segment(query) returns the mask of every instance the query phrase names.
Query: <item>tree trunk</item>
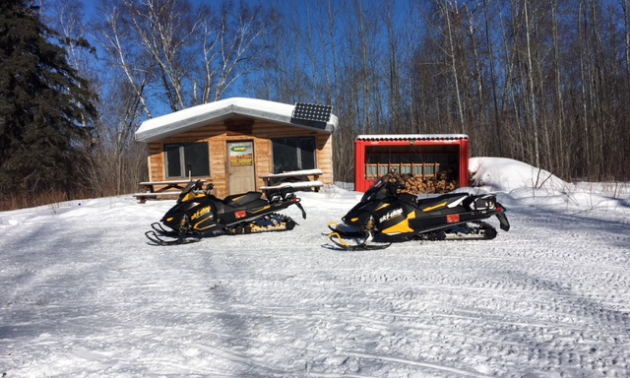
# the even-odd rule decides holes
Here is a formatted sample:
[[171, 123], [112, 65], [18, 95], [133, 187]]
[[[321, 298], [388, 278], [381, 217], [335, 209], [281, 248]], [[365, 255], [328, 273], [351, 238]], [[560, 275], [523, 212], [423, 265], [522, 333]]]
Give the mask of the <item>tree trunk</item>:
[[457, 102], [459, 125], [460, 123], [460, 132], [465, 134], [466, 130], [464, 119], [464, 113], [461, 96], [459, 85], [459, 76], [457, 66], [457, 60], [455, 48], [454, 43], [454, 39], [451, 21], [450, 13], [451, 11], [445, 1], [443, 4], [443, 11], [446, 17], [448, 30], [448, 40], [450, 51], [449, 51], [451, 67], [452, 74], [455, 86], [455, 93]]

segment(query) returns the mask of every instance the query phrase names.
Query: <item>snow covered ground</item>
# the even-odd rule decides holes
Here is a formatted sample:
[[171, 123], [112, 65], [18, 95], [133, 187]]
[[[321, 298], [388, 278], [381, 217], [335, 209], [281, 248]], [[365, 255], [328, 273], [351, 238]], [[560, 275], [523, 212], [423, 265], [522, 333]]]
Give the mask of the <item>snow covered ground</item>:
[[333, 187], [319, 193], [299, 193], [308, 217], [302, 221], [296, 207], [283, 211], [299, 222], [294, 231], [209, 238], [193, 244], [168, 247], [150, 246], [142, 233], [172, 205], [173, 201], [151, 201], [141, 206], [130, 196], [79, 201], [0, 213], [0, 376], [5, 377], [391, 377], [630, 377], [630, 184], [598, 183], [567, 184], [552, 175], [511, 159], [475, 158], [470, 162], [477, 182], [486, 186], [475, 191], [497, 191], [513, 228], [488, 241], [405, 242], [380, 251], [342, 252], [323, 248], [327, 222], [337, 221], [358, 201], [359, 193]]

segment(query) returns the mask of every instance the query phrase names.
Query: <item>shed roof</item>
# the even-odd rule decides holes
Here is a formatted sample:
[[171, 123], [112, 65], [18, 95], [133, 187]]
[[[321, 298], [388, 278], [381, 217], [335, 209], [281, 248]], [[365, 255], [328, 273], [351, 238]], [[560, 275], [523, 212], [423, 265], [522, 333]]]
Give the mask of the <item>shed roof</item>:
[[428, 140], [456, 140], [469, 139], [468, 135], [464, 134], [381, 134], [377, 135], [358, 135], [355, 140], [368, 141], [395, 141]]
[[306, 121], [302, 119], [295, 119], [294, 114], [296, 106], [288, 104], [258, 99], [234, 97], [185, 109], [144, 121], [135, 133], [136, 140], [140, 142], [151, 142], [194, 129], [238, 115], [275, 122], [320, 132], [332, 133], [338, 124], [338, 118], [332, 113], [326, 122]]

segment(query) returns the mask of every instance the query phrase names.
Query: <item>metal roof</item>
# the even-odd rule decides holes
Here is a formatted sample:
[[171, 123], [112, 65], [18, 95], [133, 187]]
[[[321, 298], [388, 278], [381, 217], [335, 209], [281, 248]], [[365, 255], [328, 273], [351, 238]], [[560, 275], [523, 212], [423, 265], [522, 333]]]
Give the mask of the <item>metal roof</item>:
[[300, 119], [295, 116], [295, 105], [287, 104], [259, 99], [241, 98], [235, 97], [196, 106], [144, 121], [135, 133], [136, 140], [140, 142], [153, 142], [174, 135], [193, 130], [212, 123], [222, 121], [236, 115], [246, 116], [252, 118], [265, 120], [320, 132], [332, 133], [338, 124], [338, 119], [334, 114], [330, 114], [328, 120], [323, 122]]
[[469, 139], [468, 135], [464, 134], [382, 134], [378, 135], [358, 135], [355, 140], [376, 141], [400, 141], [423, 140], [458, 140]]

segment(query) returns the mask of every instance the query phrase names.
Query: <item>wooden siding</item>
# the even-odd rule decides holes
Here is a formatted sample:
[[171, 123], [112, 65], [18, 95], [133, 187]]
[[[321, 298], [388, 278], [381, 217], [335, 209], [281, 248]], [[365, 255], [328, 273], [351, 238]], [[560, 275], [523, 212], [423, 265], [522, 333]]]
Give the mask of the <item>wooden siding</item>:
[[[217, 196], [223, 197], [229, 194], [227, 171], [227, 142], [254, 141], [256, 185], [257, 190], [265, 184], [259, 176], [273, 173], [273, 155], [271, 138], [300, 137], [312, 136], [316, 138], [316, 149], [317, 167], [324, 172], [320, 179], [325, 184], [331, 184], [333, 180], [332, 147], [332, 135], [328, 133], [319, 133], [293, 126], [278, 124], [268, 121], [255, 120], [238, 118], [233, 118], [228, 120], [198, 128], [198, 129], [166, 138], [158, 142], [149, 143], [149, 181], [156, 181], [167, 180], [165, 163], [164, 144], [181, 143], [207, 142], [209, 146], [210, 158], [210, 177], [199, 177], [210, 180], [215, 186]], [[248, 126], [242, 127], [226, 127], [226, 123], [236, 122], [244, 122]], [[251, 130], [251, 134], [238, 131], [240, 130]]]

